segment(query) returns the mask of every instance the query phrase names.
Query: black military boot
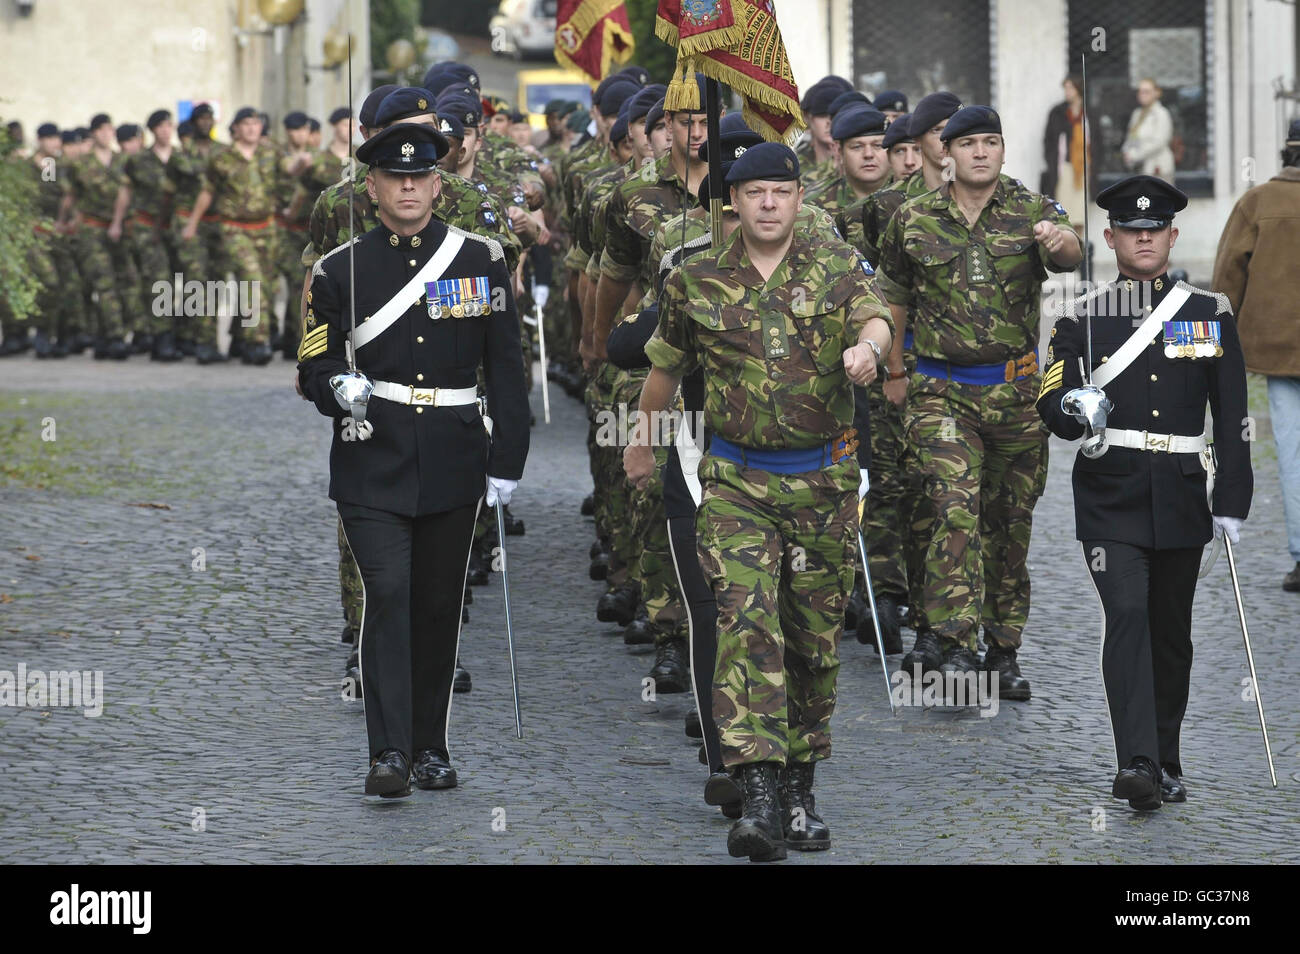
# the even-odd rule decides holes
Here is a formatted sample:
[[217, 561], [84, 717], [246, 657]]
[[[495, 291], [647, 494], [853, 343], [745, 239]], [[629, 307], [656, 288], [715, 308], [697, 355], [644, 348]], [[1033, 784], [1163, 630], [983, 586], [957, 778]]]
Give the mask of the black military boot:
[[343, 628], [340, 635], [341, 643], [356, 645], [357, 630], [352, 624], [348, 623]]
[[70, 347], [61, 339], [52, 344], [50, 357], [57, 359], [67, 357], [70, 352]]
[[623, 639], [625, 645], [632, 646], [651, 645], [655, 642], [654, 632], [644, 608], [641, 606], [635, 619], [624, 628]]
[[1131, 808], [1141, 811], [1157, 810], [1162, 804], [1161, 781], [1161, 773], [1152, 760], [1144, 756], [1136, 756], [1117, 774], [1112, 786], [1112, 796], [1118, 799], [1128, 799]]
[[580, 512], [582, 516], [594, 516], [594, 495], [589, 494], [582, 501]]
[[990, 642], [989, 648], [985, 655], [982, 665], [983, 670], [998, 673], [998, 686], [999, 698], [1014, 701], [1028, 701], [1031, 697], [1030, 683], [1021, 674], [1016, 657], [1016, 650], [1012, 648], [1004, 648]]
[[743, 808], [743, 801], [741, 789], [732, 775], [724, 770], [711, 773], [706, 783], [704, 794], [706, 804], [719, 806], [724, 816], [733, 819], [741, 818]]
[[209, 344], [203, 343], [195, 346], [194, 355], [198, 364], [203, 365], [226, 362], [227, 358], [218, 349]]
[[471, 550], [467, 571], [466, 582], [468, 586], [483, 586], [489, 582], [489, 573], [490, 565], [477, 550]]
[[697, 710], [691, 708], [685, 716], [684, 725], [684, 730], [686, 737], [693, 739], [703, 739], [702, 723]]
[[764, 861], [785, 860], [787, 854], [780, 802], [777, 790], [777, 764], [772, 762], [759, 762], [740, 765], [737, 770], [743, 801], [742, 817], [731, 827], [728, 838], [728, 851], [731, 857], [748, 857], [750, 861]]
[[901, 668], [911, 678], [915, 678], [915, 667], [920, 666], [921, 674], [932, 671], [937, 671], [942, 661], [942, 649], [937, 635], [931, 630], [926, 629], [919, 632], [912, 649], [903, 658], [901, 662]]
[[1282, 589], [1287, 592], [1300, 592], [1300, 562], [1297, 562], [1295, 566], [1291, 571], [1287, 573], [1283, 580]]
[[[903, 652], [898, 604], [892, 597], [884, 596], [877, 599], [877, 615], [880, 621], [881, 635], [886, 655], [891, 655]], [[860, 620], [855, 634], [860, 642], [868, 643], [878, 652], [874, 623], [869, 614]]]
[[355, 647], [350, 654], [345, 665], [345, 674], [343, 678], [343, 688], [345, 697], [356, 700], [363, 699], [363, 692], [362, 681], [359, 666], [359, 652]]
[[122, 338], [108, 340], [106, 349], [107, 357], [114, 360], [123, 361], [130, 357], [131, 351], [126, 342]]
[[154, 338], [150, 355], [151, 360], [162, 362], [172, 362], [181, 360], [183, 355], [175, 346], [173, 333], [167, 332], [159, 335]]
[[131, 353], [136, 354], [148, 354], [153, 350], [154, 339], [151, 334], [143, 333], [134, 333], [130, 342]]
[[598, 601], [596, 613], [598, 620], [602, 622], [613, 622], [623, 626], [628, 625], [635, 617], [640, 599], [640, 585], [633, 581], [627, 581], [602, 595]]
[[181, 353], [183, 357], [191, 357], [195, 356], [196, 350], [196, 345], [193, 339], [182, 337], [176, 340], [176, 347]]
[[863, 629], [863, 621], [870, 619], [869, 607], [860, 586], [856, 582], [846, 604], [844, 627], [846, 631], [854, 631], [858, 636], [860, 642], [867, 643], [872, 637], [872, 633]]
[[519, 536], [525, 534], [525, 526], [523, 521], [513, 516], [510, 512], [508, 505], [503, 505], [502, 510], [502, 515], [504, 519], [505, 533], [508, 536]]
[[778, 782], [782, 813], [784, 837], [787, 846], [802, 851], [816, 851], [829, 849], [831, 843], [829, 828], [816, 812], [815, 801], [812, 791], [814, 770], [814, 763], [794, 763], [786, 766], [780, 773]]
[[36, 358], [41, 359], [46, 359], [52, 356], [53, 347], [48, 337], [44, 331], [36, 331], [33, 337], [32, 346]]
[[974, 652], [963, 645], [954, 645], [945, 650], [942, 661], [937, 670], [943, 677], [943, 684], [947, 701], [960, 703], [964, 705], [976, 705], [978, 701], [978, 674], [980, 670], [980, 661]]
[[96, 339], [88, 333], [82, 333], [74, 335], [70, 348], [73, 354], [80, 354], [89, 348], [93, 348]]
[[690, 680], [687, 660], [688, 652], [685, 639], [676, 637], [662, 640], [656, 645], [656, 661], [649, 674], [654, 683], [655, 692], [665, 694], [682, 693], [690, 691]]
[[245, 345], [241, 355], [241, 363], [258, 366], [268, 365], [273, 356], [273, 351], [267, 343], [253, 343]]
[[472, 680], [470, 674], [457, 662], [453, 680], [453, 693], [467, 693], [471, 691], [472, 687]]

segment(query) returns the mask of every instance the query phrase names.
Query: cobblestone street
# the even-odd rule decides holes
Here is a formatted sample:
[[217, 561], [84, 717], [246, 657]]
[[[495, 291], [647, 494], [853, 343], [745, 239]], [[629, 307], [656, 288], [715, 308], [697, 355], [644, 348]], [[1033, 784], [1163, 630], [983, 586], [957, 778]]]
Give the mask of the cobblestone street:
[[[727, 862], [727, 819], [701, 799], [705, 771], [683, 730], [688, 694], [642, 701], [642, 681], [654, 657], [625, 649], [619, 629], [594, 619], [602, 584], [586, 579], [592, 522], [578, 513], [589, 487], [583, 407], [553, 387], [551, 425], [543, 424], [540, 387], [529, 463], [511, 509], [528, 529], [508, 542], [525, 739], [514, 735], [501, 579], [476, 589], [460, 650], [475, 687], [453, 701], [451, 739], [461, 787], [387, 802], [362, 796], [367, 746], [362, 704], [339, 697], [343, 665], [334, 504], [327, 498], [329, 425], [292, 390], [293, 365], [278, 359], [268, 368], [35, 360], [26, 354], [0, 364], [0, 670], [103, 670], [103, 713], [95, 719], [74, 708], [0, 707], [0, 862]], [[1020, 660], [1034, 697], [981, 719], [977, 709], [889, 709], [878, 658], [852, 638], [843, 644], [833, 759], [818, 768], [817, 800], [835, 840], [831, 852], [791, 856], [787, 864], [1020, 862], [1123, 863], [1300, 861], [1300, 597], [1279, 587], [1290, 566], [1266, 403], [1251, 401], [1260, 419], [1254, 505], [1236, 554], [1280, 787], [1271, 789], [1254, 704], [1243, 693], [1248, 671], [1225, 556], [1199, 586], [1194, 621], [1195, 661], [1183, 745], [1189, 801], [1143, 815], [1108, 797], [1114, 756], [1098, 666], [1099, 611], [1073, 531], [1069, 476], [1074, 449], [1054, 439], [1048, 489], [1037, 510], [1032, 549], [1033, 609]]]

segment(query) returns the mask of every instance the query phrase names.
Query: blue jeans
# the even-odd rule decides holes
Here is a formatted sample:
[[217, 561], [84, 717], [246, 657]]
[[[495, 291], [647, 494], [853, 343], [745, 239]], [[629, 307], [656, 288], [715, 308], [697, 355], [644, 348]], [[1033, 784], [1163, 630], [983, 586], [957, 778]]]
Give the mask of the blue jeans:
[[1278, 459], [1279, 475], [1286, 521], [1289, 551], [1292, 559], [1300, 564], [1300, 377], [1269, 376], [1267, 380], [1270, 411]]

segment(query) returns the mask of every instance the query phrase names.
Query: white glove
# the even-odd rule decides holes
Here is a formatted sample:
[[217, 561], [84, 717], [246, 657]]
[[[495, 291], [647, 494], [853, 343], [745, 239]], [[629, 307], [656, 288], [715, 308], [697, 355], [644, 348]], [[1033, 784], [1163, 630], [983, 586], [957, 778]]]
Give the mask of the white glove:
[[508, 506], [514, 491], [518, 485], [518, 481], [487, 476], [486, 505], [493, 508], [499, 500], [502, 506]]
[[1240, 543], [1240, 531], [1244, 523], [1244, 519], [1231, 517], [1214, 515], [1212, 519], [1215, 538], [1222, 537], [1225, 533], [1232, 544]]
[[860, 471], [859, 500], [863, 500], [869, 491], [870, 486], [869, 471], [863, 467]]
[[539, 308], [545, 308], [549, 300], [550, 289], [549, 285], [538, 284], [533, 291], [533, 297], [536, 304]]

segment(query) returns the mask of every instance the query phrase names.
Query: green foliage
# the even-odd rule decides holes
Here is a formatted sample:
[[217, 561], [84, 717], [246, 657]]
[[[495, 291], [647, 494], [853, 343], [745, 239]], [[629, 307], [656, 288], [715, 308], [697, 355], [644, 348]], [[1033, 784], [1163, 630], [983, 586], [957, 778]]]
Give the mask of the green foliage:
[[626, 0], [626, 6], [636, 45], [636, 49], [631, 61], [647, 69], [654, 82], [667, 84], [671, 78], [676, 61], [676, 50], [654, 36], [655, 16], [658, 5], [657, 0]]
[[34, 310], [37, 285], [27, 266], [29, 255], [37, 241], [32, 229], [33, 211], [36, 195], [36, 183], [25, 165], [27, 161], [15, 151], [16, 146], [0, 123], [0, 304], [5, 320], [23, 320]]
[[[370, 21], [371, 59], [372, 69], [387, 70], [387, 48], [394, 40], [405, 39], [414, 42], [415, 29], [419, 24], [421, 0], [370, 0]], [[417, 50], [417, 64], [421, 50]]]

